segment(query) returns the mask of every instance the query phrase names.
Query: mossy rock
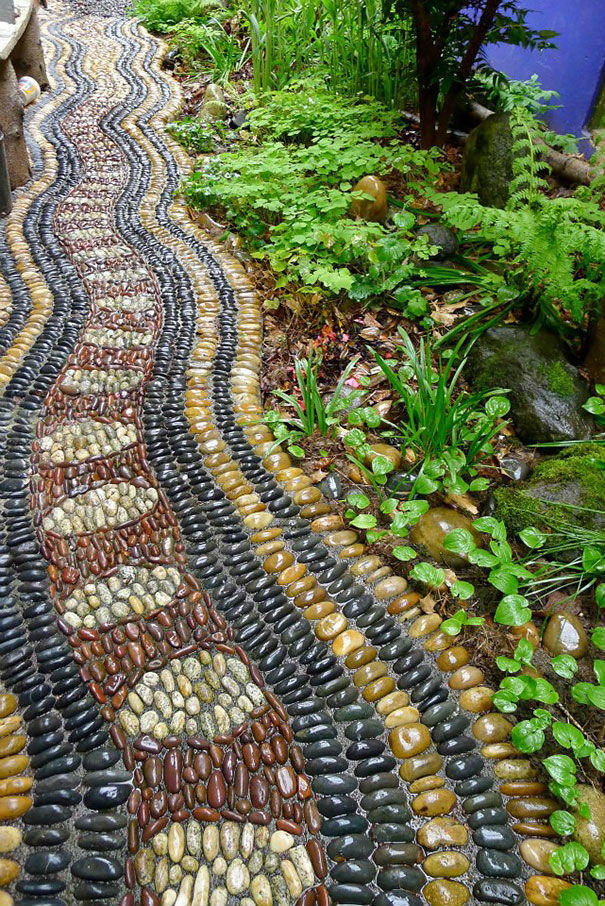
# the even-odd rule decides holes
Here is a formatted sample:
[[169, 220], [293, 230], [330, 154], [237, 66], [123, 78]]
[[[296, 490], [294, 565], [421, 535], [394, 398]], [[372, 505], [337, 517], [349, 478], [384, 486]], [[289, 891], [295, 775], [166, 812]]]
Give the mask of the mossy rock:
[[605, 531], [605, 445], [586, 443], [571, 447], [557, 455], [546, 459], [538, 464], [528, 482], [499, 488], [494, 493], [495, 515], [506, 523], [508, 529], [516, 533], [531, 525], [538, 527], [553, 527], [569, 524], [592, 530]]
[[475, 390], [486, 390], [498, 387], [510, 389], [511, 416], [519, 438], [525, 443], [553, 443], [590, 438], [593, 426], [591, 420], [582, 408], [589, 395], [589, 387], [575, 366], [567, 361], [562, 343], [554, 334], [544, 331], [533, 334], [528, 326], [512, 325], [493, 328], [485, 332], [473, 347], [467, 368], [467, 376]]
[[500, 208], [504, 208], [509, 198], [513, 169], [512, 136], [508, 114], [494, 114], [486, 119], [470, 133], [464, 149], [460, 190], [476, 194], [483, 205]]

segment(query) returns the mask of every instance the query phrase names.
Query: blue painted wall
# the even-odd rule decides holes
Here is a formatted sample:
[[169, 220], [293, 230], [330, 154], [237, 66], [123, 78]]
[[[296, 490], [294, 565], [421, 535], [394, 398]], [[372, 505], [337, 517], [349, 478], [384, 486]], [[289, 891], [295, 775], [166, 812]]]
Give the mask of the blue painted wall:
[[561, 108], [548, 113], [547, 119], [552, 128], [559, 132], [587, 136], [586, 128], [605, 75], [605, 0], [528, 0], [527, 6], [532, 8], [526, 22], [535, 29], [552, 29], [559, 32], [554, 50], [530, 51], [507, 45], [499, 45], [488, 49], [488, 57], [491, 65], [514, 79], [526, 79], [536, 72], [544, 88], [559, 91]]

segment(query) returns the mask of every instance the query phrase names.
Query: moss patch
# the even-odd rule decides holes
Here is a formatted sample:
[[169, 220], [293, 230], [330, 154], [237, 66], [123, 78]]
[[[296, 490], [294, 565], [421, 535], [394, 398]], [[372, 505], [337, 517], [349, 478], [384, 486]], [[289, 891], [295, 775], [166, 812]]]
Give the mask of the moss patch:
[[579, 525], [590, 529], [601, 530], [605, 529], [605, 446], [589, 443], [568, 448], [560, 454], [546, 459], [536, 467], [529, 481], [521, 485], [511, 485], [497, 489], [495, 493], [496, 513], [506, 524], [510, 531], [518, 532], [529, 525], [553, 527], [562, 522]]
[[576, 391], [576, 386], [572, 375], [561, 361], [555, 361], [541, 367], [540, 371], [545, 378], [549, 390], [563, 397], [573, 397]]

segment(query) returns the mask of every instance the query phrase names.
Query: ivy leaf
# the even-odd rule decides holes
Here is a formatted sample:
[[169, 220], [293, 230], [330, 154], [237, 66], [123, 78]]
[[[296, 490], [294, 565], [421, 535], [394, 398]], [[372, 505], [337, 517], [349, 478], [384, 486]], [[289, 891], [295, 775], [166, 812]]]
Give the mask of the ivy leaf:
[[518, 581], [510, 567], [503, 566], [491, 571], [488, 578], [491, 584], [505, 595], [518, 593]]
[[595, 600], [598, 607], [601, 608], [605, 607], [605, 583], [601, 583], [596, 587], [595, 592]]
[[572, 679], [578, 668], [577, 660], [570, 655], [561, 654], [551, 659], [551, 668], [561, 677], [567, 679]]
[[495, 532], [499, 530], [500, 522], [493, 517], [488, 516], [486, 517], [480, 517], [474, 520], [472, 524], [479, 532], [488, 533], [493, 537]]
[[591, 876], [598, 880], [605, 880], [605, 865], [601, 864], [602, 865], [598, 865], [591, 867], [590, 872]]
[[600, 772], [605, 772], [605, 751], [596, 748], [590, 755], [590, 760], [595, 769]]
[[429, 495], [438, 490], [439, 486], [437, 482], [422, 473], [417, 478], [414, 484], [414, 491], [419, 494], [424, 495]]
[[552, 726], [553, 735], [559, 744], [566, 748], [576, 749], [584, 743], [584, 736], [579, 729], [565, 722], [555, 721]]
[[516, 696], [503, 690], [499, 690], [494, 695], [492, 700], [495, 707], [503, 713], [513, 713], [517, 708], [518, 701]]
[[527, 622], [531, 619], [531, 611], [527, 604], [527, 599], [521, 595], [515, 594], [508, 594], [500, 602], [496, 610], [494, 617], [495, 621], [503, 625], [510, 626], [520, 626]]
[[502, 417], [507, 414], [510, 408], [510, 402], [505, 396], [493, 396], [487, 400], [485, 407], [486, 414], [493, 418]]
[[380, 454], [375, 456], [372, 460], [371, 466], [373, 474], [378, 475], [386, 475], [394, 469], [393, 463], [386, 457]]
[[587, 704], [589, 700], [589, 693], [592, 688], [592, 684], [585, 682], [580, 682], [574, 684], [571, 688], [571, 693], [574, 700], [581, 704]]
[[593, 663], [593, 669], [598, 681], [599, 685], [604, 686], [605, 684], [605, 660], [596, 659]]
[[517, 660], [503, 656], [498, 656], [496, 659], [496, 664], [501, 671], [507, 673], [516, 673], [520, 671], [522, 665]]
[[605, 401], [599, 397], [591, 397], [583, 404], [582, 408], [594, 415], [601, 415], [605, 413]]
[[603, 568], [605, 565], [605, 557], [600, 549], [592, 545], [588, 545], [584, 547], [582, 554], [582, 564], [584, 571], [589, 573], [602, 572]]

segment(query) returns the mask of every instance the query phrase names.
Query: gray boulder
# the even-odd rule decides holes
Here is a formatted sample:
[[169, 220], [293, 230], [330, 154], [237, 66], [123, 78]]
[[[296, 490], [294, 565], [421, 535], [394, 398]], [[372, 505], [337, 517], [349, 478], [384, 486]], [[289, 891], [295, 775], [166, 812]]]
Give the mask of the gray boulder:
[[512, 179], [512, 137], [508, 114], [492, 114], [470, 133], [464, 149], [461, 179], [461, 191], [475, 193], [482, 205], [500, 208], [504, 208], [508, 200], [510, 183]]
[[418, 231], [417, 236], [427, 236], [429, 242], [432, 246], [436, 246], [438, 250], [435, 254], [431, 255], [431, 259], [440, 261], [448, 259], [457, 252], [459, 244], [456, 236], [450, 229], [443, 225], [438, 223], [430, 223], [421, 227]]
[[467, 376], [474, 389], [506, 388], [510, 390], [511, 416], [518, 435], [524, 443], [546, 443], [584, 439], [590, 436], [594, 424], [582, 407], [589, 395], [589, 387], [576, 368], [567, 361], [559, 338], [545, 330], [533, 335], [528, 327], [515, 325], [492, 328], [485, 332], [473, 347], [467, 366]]

